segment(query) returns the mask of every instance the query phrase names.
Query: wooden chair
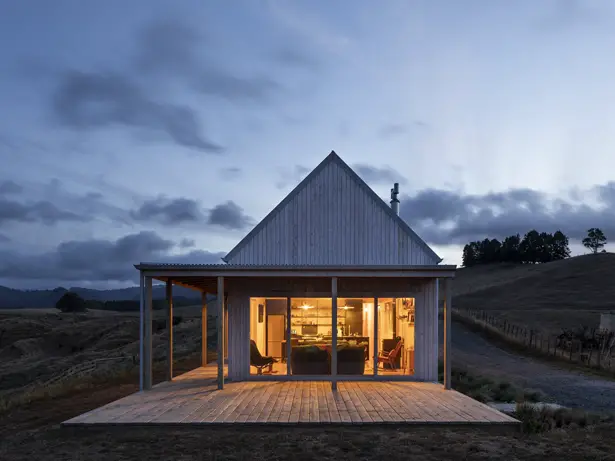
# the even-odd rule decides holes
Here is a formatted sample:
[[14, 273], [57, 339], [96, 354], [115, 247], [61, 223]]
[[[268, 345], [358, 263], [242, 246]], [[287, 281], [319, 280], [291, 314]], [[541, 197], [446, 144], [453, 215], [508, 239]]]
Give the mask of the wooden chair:
[[388, 352], [384, 351], [380, 351], [378, 358], [378, 365], [382, 364], [383, 370], [386, 362], [393, 370], [397, 369], [395, 364], [400, 353], [403, 345], [402, 339], [399, 339], [394, 349]]
[[268, 367], [268, 373], [273, 373], [273, 364], [278, 361], [272, 357], [266, 356], [262, 356], [254, 340], [250, 340], [250, 365], [256, 367], [258, 376], [263, 374], [263, 368]]

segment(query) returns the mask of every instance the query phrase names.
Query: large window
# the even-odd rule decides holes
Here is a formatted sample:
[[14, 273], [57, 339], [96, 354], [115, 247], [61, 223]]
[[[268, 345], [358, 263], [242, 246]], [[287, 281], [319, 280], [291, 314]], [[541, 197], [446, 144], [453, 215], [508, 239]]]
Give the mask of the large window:
[[[374, 375], [374, 353], [378, 350], [378, 375], [414, 375], [414, 298], [379, 298], [377, 313], [374, 307], [374, 298], [337, 298], [337, 318], [333, 321], [332, 298], [290, 298], [290, 318], [287, 317], [288, 298], [250, 298], [250, 373], [254, 375], [269, 374], [286, 375], [288, 364], [292, 375], [330, 375], [332, 362], [332, 339], [334, 328], [337, 332], [337, 375]], [[290, 358], [287, 349], [287, 340], [290, 340]], [[290, 327], [290, 339], [286, 336]]]
[[374, 298], [338, 298], [337, 320], [338, 336], [338, 356], [337, 367], [338, 375], [373, 375], [374, 338], [374, 324], [373, 320], [374, 304]]
[[414, 298], [379, 298], [378, 303], [378, 322], [377, 335], [379, 355], [378, 360], [378, 375], [414, 375], [414, 348], [415, 302]]
[[250, 373], [254, 375], [269, 374], [283, 375], [287, 374], [285, 349], [286, 339], [287, 305], [287, 298], [250, 298]]
[[332, 298], [291, 298], [291, 374], [296, 375], [331, 375], [331, 358], [333, 325], [332, 320]]

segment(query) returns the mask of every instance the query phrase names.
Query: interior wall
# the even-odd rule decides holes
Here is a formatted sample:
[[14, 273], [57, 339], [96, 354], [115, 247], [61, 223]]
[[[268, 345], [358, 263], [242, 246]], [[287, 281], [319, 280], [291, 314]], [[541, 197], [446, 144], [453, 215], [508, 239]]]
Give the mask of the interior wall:
[[257, 312], [258, 314], [257, 308], [258, 302], [257, 298], [250, 298], [250, 339], [256, 342], [257, 340]]
[[[261, 354], [266, 355], [266, 325], [267, 307], [265, 298], [250, 298], [250, 339], [254, 340]], [[259, 319], [259, 305], [262, 305], [262, 319]]]
[[373, 302], [369, 303], [365, 302], [363, 305], [363, 328], [362, 335], [367, 336], [373, 339], [374, 321], [373, 309], [374, 305]]

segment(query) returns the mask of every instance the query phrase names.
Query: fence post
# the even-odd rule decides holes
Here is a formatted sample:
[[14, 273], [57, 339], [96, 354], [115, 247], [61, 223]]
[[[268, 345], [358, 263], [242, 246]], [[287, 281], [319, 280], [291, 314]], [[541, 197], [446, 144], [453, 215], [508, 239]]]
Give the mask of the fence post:
[[530, 330], [529, 333], [529, 345], [531, 349], [532, 346], [533, 334], [533, 330]]

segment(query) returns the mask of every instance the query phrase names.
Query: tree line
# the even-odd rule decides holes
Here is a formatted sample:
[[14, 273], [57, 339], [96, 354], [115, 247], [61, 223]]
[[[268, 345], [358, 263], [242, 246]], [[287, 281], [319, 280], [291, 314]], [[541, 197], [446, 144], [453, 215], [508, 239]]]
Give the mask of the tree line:
[[500, 262], [520, 263], [531, 264], [548, 262], [568, 258], [570, 254], [568, 237], [559, 230], [552, 234], [531, 229], [522, 239], [518, 233], [507, 237], [501, 242], [497, 239], [485, 239], [481, 241], [474, 241], [465, 245], [463, 251], [463, 266], [468, 267], [480, 264], [486, 264]]
[[[531, 264], [544, 263], [564, 259], [570, 257], [569, 240], [567, 236], [559, 230], [552, 234], [535, 230], [531, 230], [522, 238], [517, 234], [509, 236], [502, 241], [487, 238], [481, 241], [474, 241], [465, 245], [463, 250], [462, 263], [465, 268], [481, 264], [498, 263], [504, 262], [522, 264]], [[595, 254], [606, 245], [607, 240], [602, 230], [598, 228], [592, 228], [587, 231], [588, 235], [582, 242], [585, 247], [589, 249]]]

